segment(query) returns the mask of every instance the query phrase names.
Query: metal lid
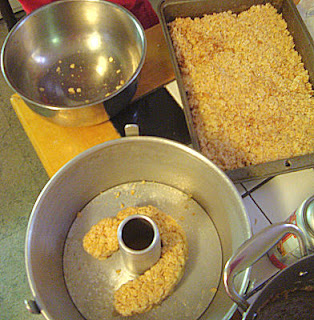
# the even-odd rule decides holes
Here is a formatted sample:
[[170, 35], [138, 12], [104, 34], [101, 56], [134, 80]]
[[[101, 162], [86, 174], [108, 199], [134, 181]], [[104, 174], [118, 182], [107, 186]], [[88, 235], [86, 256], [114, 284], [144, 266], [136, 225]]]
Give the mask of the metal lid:
[[305, 203], [304, 202], [303, 212], [304, 222], [307, 233], [308, 231], [313, 238], [314, 236], [314, 195], [307, 199]]

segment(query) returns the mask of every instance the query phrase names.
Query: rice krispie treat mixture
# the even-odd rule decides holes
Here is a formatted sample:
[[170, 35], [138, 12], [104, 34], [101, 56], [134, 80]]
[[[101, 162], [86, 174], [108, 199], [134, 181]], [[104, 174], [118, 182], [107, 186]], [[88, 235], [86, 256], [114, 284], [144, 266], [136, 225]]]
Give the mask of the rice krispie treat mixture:
[[195, 128], [199, 141], [202, 153], [224, 170], [234, 169], [250, 165], [312, 153], [314, 149], [313, 111], [314, 103], [312, 86], [309, 81], [308, 73], [305, 69], [300, 56], [294, 48], [293, 38], [288, 32], [286, 23], [273, 6], [267, 4], [255, 6], [237, 15], [230, 12], [208, 15], [201, 18], [178, 18], [169, 24], [170, 32], [182, 75]]
[[147, 312], [160, 303], [171, 294], [183, 275], [188, 254], [188, 249], [186, 236], [182, 227], [170, 216], [153, 206], [146, 206], [144, 207], [129, 207], [120, 211], [116, 217], [105, 218], [91, 228], [89, 232], [83, 237], [83, 246], [86, 251], [94, 257], [102, 260], [108, 257], [118, 250], [117, 230], [120, 223], [129, 216], [136, 214], [145, 215], [151, 218], [157, 225], [162, 243], [161, 256], [157, 263], [147, 270], [144, 274], [140, 275], [134, 280], [129, 281], [122, 285], [114, 294], [114, 305], [117, 312], [123, 316], [127, 316]]

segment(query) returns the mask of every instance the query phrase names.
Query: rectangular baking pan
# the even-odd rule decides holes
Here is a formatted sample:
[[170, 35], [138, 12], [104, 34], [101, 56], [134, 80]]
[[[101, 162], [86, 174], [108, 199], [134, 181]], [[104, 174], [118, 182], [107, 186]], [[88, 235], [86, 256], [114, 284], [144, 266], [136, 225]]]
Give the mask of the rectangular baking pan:
[[[191, 0], [164, 0], [159, 3], [158, 10], [160, 21], [169, 50], [183, 105], [186, 120], [190, 135], [193, 148], [199, 151], [200, 148], [194, 127], [191, 114], [183, 84], [181, 75], [168, 27], [168, 23], [179, 17], [201, 17], [205, 14], [209, 14], [222, 12], [230, 10], [235, 13], [239, 13], [250, 8], [253, 5], [271, 3], [282, 15], [294, 40], [296, 49], [299, 53], [305, 66], [309, 73], [310, 81], [313, 87], [314, 81], [314, 45], [313, 40], [298, 11], [292, 0]], [[314, 167], [314, 153], [306, 155], [259, 164], [226, 171], [226, 173], [234, 183], [265, 178], [288, 172]]]

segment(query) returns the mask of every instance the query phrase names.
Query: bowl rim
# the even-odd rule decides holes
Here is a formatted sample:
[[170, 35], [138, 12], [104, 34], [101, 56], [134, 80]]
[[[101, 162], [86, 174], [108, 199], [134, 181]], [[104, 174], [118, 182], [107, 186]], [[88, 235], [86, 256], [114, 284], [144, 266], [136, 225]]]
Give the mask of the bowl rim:
[[[137, 78], [144, 64], [147, 52], [147, 41], [144, 28], [140, 22], [134, 14], [121, 5], [105, 0], [61, 0], [52, 2], [37, 9], [20, 19], [9, 32], [4, 41], [1, 50], [1, 55], [0, 59], [1, 69], [4, 78], [9, 87], [21, 97], [26, 102], [34, 105], [45, 110], [58, 111], [63, 111], [76, 110], [104, 103], [109, 100], [118, 95], [134, 82]], [[18, 87], [13, 84], [7, 72], [5, 61], [7, 45], [17, 30], [20, 29], [25, 22], [30, 19], [39, 12], [48, 10], [50, 8], [55, 6], [68, 5], [75, 2], [92, 3], [97, 3], [114, 7], [127, 14], [134, 23], [142, 40], [141, 47], [142, 51], [142, 55], [137, 67], [133, 74], [119, 89], [114, 91], [108, 96], [89, 103], [81, 104], [76, 106], [66, 107], [48, 103], [46, 104], [41, 103], [25, 95]]]

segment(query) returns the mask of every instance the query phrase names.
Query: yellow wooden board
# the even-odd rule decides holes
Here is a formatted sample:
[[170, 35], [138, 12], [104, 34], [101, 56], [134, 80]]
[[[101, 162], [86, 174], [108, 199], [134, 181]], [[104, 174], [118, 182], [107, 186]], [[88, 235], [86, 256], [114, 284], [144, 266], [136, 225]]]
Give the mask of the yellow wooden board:
[[20, 121], [35, 149], [45, 169], [50, 177], [67, 162], [75, 156], [85, 150], [97, 144], [120, 137], [110, 121], [91, 127], [61, 127], [46, 120], [42, 117], [32, 111], [16, 93], [11, 98], [11, 103]]

